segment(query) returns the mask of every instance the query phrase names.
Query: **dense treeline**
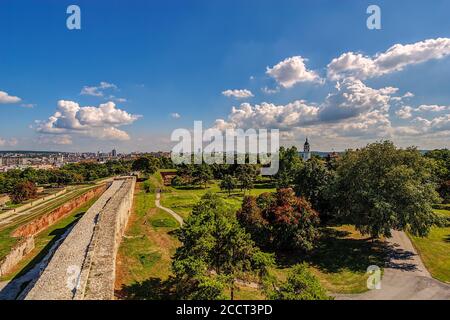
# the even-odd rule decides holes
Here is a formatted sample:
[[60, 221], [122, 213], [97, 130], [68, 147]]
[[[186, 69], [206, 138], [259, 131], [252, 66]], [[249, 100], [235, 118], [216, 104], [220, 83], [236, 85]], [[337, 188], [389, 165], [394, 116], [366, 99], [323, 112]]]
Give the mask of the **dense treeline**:
[[4, 173], [0, 173], [0, 194], [5, 193], [10, 195], [13, 202], [18, 203], [32, 198], [36, 196], [35, 186], [52, 186], [59, 187], [74, 184], [88, 183], [96, 180], [113, 176], [129, 174], [135, 171], [141, 171], [147, 174], [155, 173], [157, 169], [174, 168], [173, 164], [170, 158], [160, 157], [160, 158], [150, 155], [145, 155], [135, 160], [112, 160], [104, 163], [90, 162], [84, 162], [67, 164], [62, 167], [49, 170], [29, 168], [23, 170], [17, 169], [10, 170]]
[[76, 184], [90, 182], [100, 178], [123, 174], [130, 172], [131, 164], [129, 161], [109, 161], [105, 163], [80, 163], [68, 164], [60, 168], [48, 170], [29, 168], [23, 170], [17, 169], [10, 170], [5, 173], [0, 173], [0, 193], [11, 193], [17, 184], [27, 181], [39, 185], [51, 185], [60, 186], [72, 184]]
[[450, 150], [446, 149], [436, 150], [430, 151], [425, 154], [426, 157], [435, 160], [435, 168], [434, 172], [436, 180], [438, 187], [438, 191], [441, 197], [445, 203], [450, 203]]

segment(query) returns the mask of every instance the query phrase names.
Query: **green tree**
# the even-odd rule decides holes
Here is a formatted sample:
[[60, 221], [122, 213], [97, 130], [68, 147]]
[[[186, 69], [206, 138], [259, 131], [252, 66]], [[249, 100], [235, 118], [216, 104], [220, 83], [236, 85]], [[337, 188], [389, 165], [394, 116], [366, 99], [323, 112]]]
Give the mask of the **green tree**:
[[194, 168], [193, 177], [193, 183], [196, 185], [202, 185], [205, 189], [206, 187], [209, 182], [213, 177], [213, 175], [211, 169], [207, 164], [204, 163], [200, 165], [196, 165]]
[[143, 188], [146, 193], [150, 193], [154, 191], [154, 187], [151, 181], [150, 180], [146, 180], [143, 184]]
[[153, 161], [148, 157], [140, 157], [133, 162], [132, 166], [132, 170], [135, 171], [139, 171], [148, 176], [156, 172], [158, 169], [156, 162], [157, 161]]
[[296, 147], [292, 146], [291, 148], [280, 147], [279, 154], [279, 169], [276, 175], [274, 176], [275, 182], [277, 188], [288, 188], [292, 186], [298, 171], [302, 166], [303, 162]]
[[238, 223], [232, 211], [226, 206], [225, 202], [216, 195], [207, 193], [193, 209], [192, 213], [178, 233], [178, 239], [182, 244], [176, 251], [173, 262], [172, 267], [179, 284], [179, 293], [182, 298], [223, 299], [223, 288], [228, 288], [230, 293], [229, 298], [234, 299], [235, 281], [249, 273], [263, 277], [267, 274], [267, 267], [273, 263], [273, 256], [260, 251], [250, 237]]
[[450, 150], [446, 149], [439, 149], [430, 151], [425, 154], [426, 157], [435, 161], [435, 164], [433, 172], [436, 179], [437, 185], [437, 190], [444, 202], [450, 202], [450, 167]]
[[329, 206], [328, 200], [325, 194], [327, 186], [330, 184], [334, 174], [328, 169], [325, 161], [317, 158], [311, 158], [309, 162], [308, 160], [298, 172], [296, 176], [294, 189], [297, 195], [305, 198], [312, 204], [313, 208], [317, 210], [323, 214]]
[[416, 149], [397, 149], [391, 141], [384, 141], [370, 144], [359, 150], [346, 152], [340, 161], [336, 173], [336, 178], [330, 186], [328, 193], [334, 205], [335, 216], [344, 221], [355, 225], [360, 232], [374, 237], [391, 236], [391, 229], [400, 230], [406, 230], [418, 236], [424, 236], [428, 234], [430, 227], [437, 221], [431, 205], [440, 201], [433, 182], [433, 163]]
[[322, 286], [317, 278], [310, 272], [306, 263], [304, 263], [295, 265], [289, 273], [286, 281], [276, 285], [268, 284], [266, 289], [268, 297], [272, 300], [330, 300], [331, 298], [327, 295], [326, 291]]
[[228, 192], [229, 196], [233, 190], [237, 188], [237, 179], [230, 175], [225, 175], [222, 180], [220, 184], [220, 185], [221, 190], [225, 190]]

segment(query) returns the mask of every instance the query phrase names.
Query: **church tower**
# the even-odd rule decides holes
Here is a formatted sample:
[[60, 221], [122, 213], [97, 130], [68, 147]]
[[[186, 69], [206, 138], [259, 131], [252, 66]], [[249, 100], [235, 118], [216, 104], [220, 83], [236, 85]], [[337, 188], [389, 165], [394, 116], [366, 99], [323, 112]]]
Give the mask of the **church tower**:
[[306, 161], [310, 159], [311, 158], [310, 145], [308, 141], [308, 139], [306, 136], [306, 140], [304, 144], [303, 160]]

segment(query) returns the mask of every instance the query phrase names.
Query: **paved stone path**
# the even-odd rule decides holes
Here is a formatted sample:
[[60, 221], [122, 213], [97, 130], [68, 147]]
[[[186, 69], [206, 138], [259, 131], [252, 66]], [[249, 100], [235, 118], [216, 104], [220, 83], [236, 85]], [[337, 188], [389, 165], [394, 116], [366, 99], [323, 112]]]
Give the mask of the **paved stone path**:
[[450, 285], [441, 282], [432, 278], [412, 244], [411, 241], [404, 232], [397, 231], [393, 231], [391, 238], [387, 239], [388, 245], [391, 247], [392, 251], [389, 263], [384, 267], [384, 274], [381, 281], [381, 289], [376, 289], [360, 294], [337, 295], [336, 300], [440, 300], [450, 300]]
[[155, 205], [156, 207], [161, 209], [172, 215], [178, 222], [180, 225], [181, 226], [182, 226], [184, 222], [182, 217], [172, 210], [168, 208], [164, 207], [160, 204], [160, 199], [161, 193], [160, 189], [158, 189], [156, 194]]

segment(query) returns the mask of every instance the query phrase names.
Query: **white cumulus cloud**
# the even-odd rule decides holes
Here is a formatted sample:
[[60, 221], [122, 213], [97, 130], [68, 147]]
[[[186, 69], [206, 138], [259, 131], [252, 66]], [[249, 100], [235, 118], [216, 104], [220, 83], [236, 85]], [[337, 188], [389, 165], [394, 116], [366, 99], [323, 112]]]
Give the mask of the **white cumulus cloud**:
[[104, 91], [107, 89], [117, 89], [117, 86], [114, 84], [102, 81], [98, 86], [84, 86], [79, 94], [83, 95], [87, 95], [99, 97], [103, 97], [104, 95]]
[[17, 103], [21, 101], [21, 98], [20, 98], [16, 96], [12, 96], [7, 93], [8, 92], [0, 91], [0, 104], [12, 104]]
[[222, 96], [223, 95], [227, 97], [232, 97], [238, 99], [242, 99], [249, 98], [254, 96], [252, 92], [250, 90], [244, 89], [236, 89], [232, 90], [226, 90], [222, 92]]
[[82, 107], [77, 103], [73, 101], [59, 100], [56, 112], [45, 121], [38, 121], [36, 131], [43, 134], [62, 135], [66, 135], [75, 134], [87, 136], [103, 140], [128, 140], [129, 136], [126, 132], [118, 129], [117, 127], [133, 124], [140, 116], [131, 114], [124, 110], [118, 109], [113, 101], [101, 104], [97, 107], [89, 106]]
[[319, 75], [315, 72], [307, 69], [305, 62], [307, 60], [300, 56], [293, 56], [282, 61], [272, 67], [267, 67], [266, 74], [270, 76], [276, 80], [278, 84], [285, 88], [289, 88], [300, 82], [321, 82]]
[[400, 71], [410, 65], [414, 65], [435, 59], [440, 59], [450, 55], [450, 38], [438, 38], [436, 39], [429, 39], [411, 44], [395, 44], [386, 51], [372, 56], [366, 56], [361, 53], [349, 52], [343, 54], [337, 58], [333, 59], [327, 67], [327, 75], [330, 80], [339, 80], [350, 76], [362, 79], [372, 78], [395, 72]]
[[0, 147], [10, 146], [14, 146], [17, 145], [18, 141], [16, 138], [10, 138], [8, 139], [0, 137]]

